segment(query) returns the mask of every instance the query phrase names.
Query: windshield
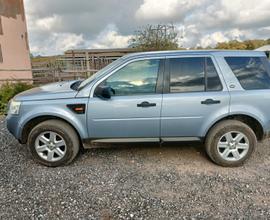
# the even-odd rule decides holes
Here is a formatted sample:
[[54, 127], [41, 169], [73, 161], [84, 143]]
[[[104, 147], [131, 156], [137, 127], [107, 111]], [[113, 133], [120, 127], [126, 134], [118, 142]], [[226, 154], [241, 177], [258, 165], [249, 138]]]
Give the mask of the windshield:
[[120, 63], [122, 62], [122, 58], [120, 58], [116, 60], [100, 70], [93, 75], [87, 79], [81, 82], [80, 86], [78, 88], [79, 90], [83, 88], [90, 83], [100, 76], [101, 76], [106, 72], [115, 66], [116, 66]]

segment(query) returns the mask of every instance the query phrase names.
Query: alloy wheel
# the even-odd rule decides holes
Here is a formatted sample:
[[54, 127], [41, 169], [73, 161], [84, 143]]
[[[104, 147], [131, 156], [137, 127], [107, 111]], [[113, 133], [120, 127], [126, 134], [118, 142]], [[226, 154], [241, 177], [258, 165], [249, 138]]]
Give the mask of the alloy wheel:
[[241, 132], [237, 131], [230, 131], [232, 132], [228, 132], [221, 137], [217, 145], [217, 149], [219, 154], [224, 160], [229, 161], [238, 161], [245, 157], [248, 152], [249, 148], [249, 141], [246, 135]]
[[63, 137], [55, 132], [51, 131], [47, 131], [42, 133], [36, 138], [35, 145], [35, 149], [38, 155], [43, 159], [49, 162], [53, 162], [61, 160], [65, 155], [67, 150], [66, 142], [65, 141]]

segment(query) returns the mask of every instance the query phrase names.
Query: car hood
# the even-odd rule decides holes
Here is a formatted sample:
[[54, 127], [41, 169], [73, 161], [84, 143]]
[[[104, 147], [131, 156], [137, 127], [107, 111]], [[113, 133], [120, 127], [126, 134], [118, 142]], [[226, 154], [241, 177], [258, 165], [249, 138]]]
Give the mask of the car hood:
[[63, 99], [70, 98], [74, 98], [78, 92], [78, 91], [71, 89], [71, 85], [78, 81], [77, 80], [75, 81], [69, 81], [53, 83], [38, 87], [25, 91], [17, 95], [16, 95], [14, 99], [18, 101], [23, 101], [42, 100]]

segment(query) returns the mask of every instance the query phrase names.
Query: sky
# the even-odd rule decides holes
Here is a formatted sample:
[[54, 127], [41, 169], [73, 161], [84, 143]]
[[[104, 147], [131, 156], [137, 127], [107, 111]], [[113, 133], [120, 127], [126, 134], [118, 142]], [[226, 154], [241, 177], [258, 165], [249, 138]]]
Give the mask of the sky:
[[134, 32], [148, 24], [163, 24], [172, 23], [176, 26], [179, 38], [178, 42], [180, 46], [188, 47], [203, 46], [201, 47], [213, 46], [217, 43], [232, 40], [261, 39], [266, 39], [270, 38], [270, 0], [45, 0], [24, 0], [31, 52], [36, 55], [51, 55], [62, 54], [69, 49], [102, 48], [120, 48], [127, 47]]

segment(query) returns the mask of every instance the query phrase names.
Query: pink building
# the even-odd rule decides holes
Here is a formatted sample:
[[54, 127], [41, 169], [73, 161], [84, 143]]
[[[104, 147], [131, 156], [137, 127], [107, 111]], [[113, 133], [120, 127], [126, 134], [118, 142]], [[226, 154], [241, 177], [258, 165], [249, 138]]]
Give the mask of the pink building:
[[26, 22], [24, 10], [23, 0], [0, 0], [0, 81], [3, 81], [3, 79], [31, 79], [32, 77], [30, 57], [29, 47], [28, 42]]

